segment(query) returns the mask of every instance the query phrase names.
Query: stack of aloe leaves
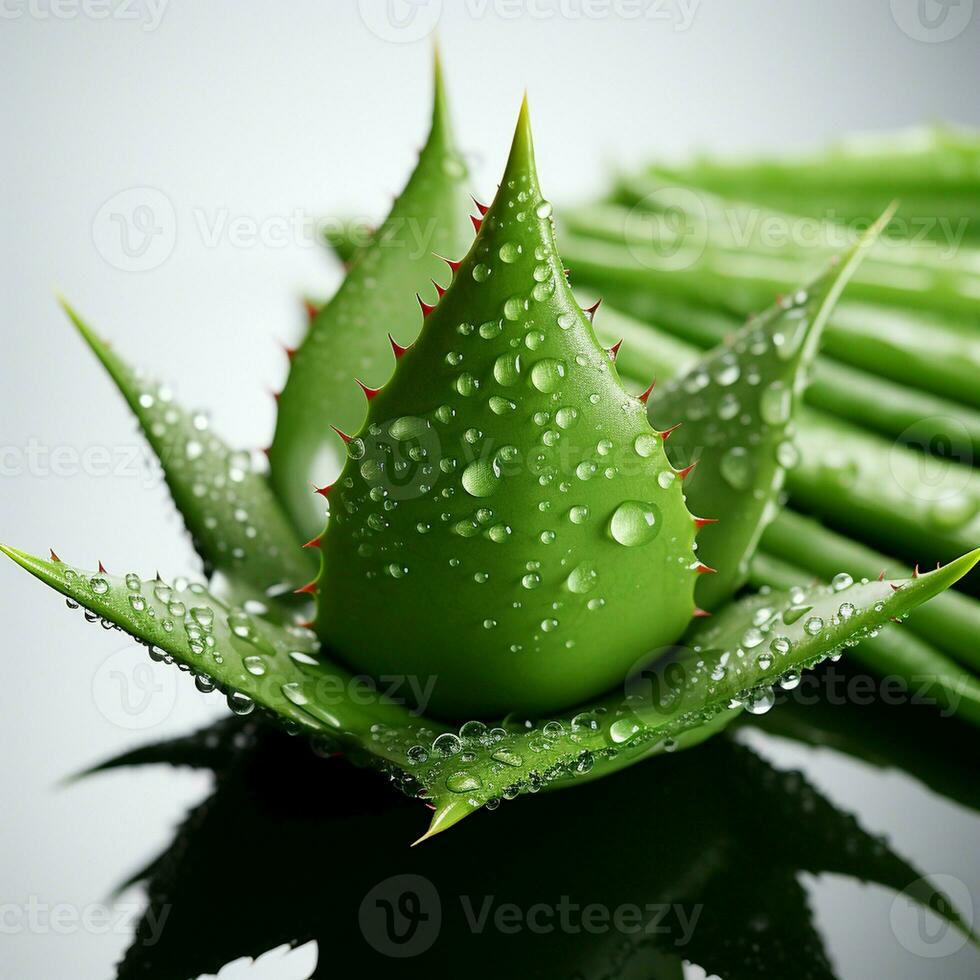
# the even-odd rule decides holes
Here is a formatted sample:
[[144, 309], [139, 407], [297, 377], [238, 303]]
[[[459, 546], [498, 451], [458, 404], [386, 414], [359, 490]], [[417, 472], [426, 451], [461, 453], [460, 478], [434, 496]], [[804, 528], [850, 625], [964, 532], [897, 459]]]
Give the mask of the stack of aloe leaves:
[[[879, 673], [915, 683], [927, 675], [936, 705], [980, 723], [980, 604], [954, 586], [976, 564], [980, 525], [971, 453], [978, 433], [975, 389], [980, 268], [972, 245], [940, 258], [928, 243], [896, 241], [887, 233], [903, 213], [891, 206], [838, 249], [733, 241], [728, 210], [773, 212], [773, 204], [722, 196], [753, 168], [702, 167], [623, 178], [604, 203], [567, 212], [556, 244], [551, 204], [540, 193], [526, 103], [494, 201], [469, 215], [466, 169], [454, 143], [438, 69], [431, 129], [413, 175], [369, 244], [332, 239], [349, 269], [333, 299], [312, 306], [308, 331], [291, 357], [266, 470], [213, 433], [204, 415], [180, 408], [169, 389], [133, 368], [68, 306], [67, 313], [128, 402], [156, 455], [210, 582], [113, 573], [3, 547], [12, 559], [94, 617], [146, 644], [154, 660], [178, 664], [204, 693], [220, 690], [237, 716], [256, 714], [312, 739], [317, 749], [381, 771], [400, 791], [434, 810], [424, 839], [515, 796], [591, 782], [653, 756], [694, 748], [738, 719], [762, 716], [812, 668], [846, 654]], [[378, 695], [378, 680], [394, 673], [436, 680], [426, 707]], [[565, 265], [579, 288], [601, 294], [606, 302], [583, 309], [570, 292]], [[881, 880], [901, 888], [915, 878], [881, 868]], [[419, 228], [426, 228], [428, 252], [409, 245]], [[860, 203], [858, 164], [849, 201]], [[896, 193], [907, 168], [895, 158]]]

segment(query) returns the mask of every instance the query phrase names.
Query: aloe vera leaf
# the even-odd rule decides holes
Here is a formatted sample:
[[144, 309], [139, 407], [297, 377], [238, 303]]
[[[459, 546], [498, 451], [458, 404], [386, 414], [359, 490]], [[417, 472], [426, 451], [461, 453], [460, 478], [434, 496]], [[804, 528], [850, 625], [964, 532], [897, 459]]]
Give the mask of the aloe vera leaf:
[[467, 170], [452, 141], [445, 95], [437, 62], [431, 130], [415, 170], [370, 247], [355, 262], [334, 298], [320, 311], [292, 359], [288, 379], [279, 399], [277, 425], [270, 453], [271, 483], [304, 538], [312, 537], [323, 524], [323, 502], [310, 490], [333, 483], [344, 461], [343, 443], [330, 426], [349, 432], [359, 429], [365, 414], [364, 399], [355, 379], [375, 387], [384, 383], [392, 371], [392, 357], [387, 335], [404, 346], [412, 342], [418, 327], [418, 294], [427, 299], [436, 296], [431, 281], [445, 278], [445, 267], [438, 255], [457, 258], [470, 241], [463, 189]]
[[[223, 602], [198, 583], [141, 580], [133, 573], [121, 579], [102, 572], [85, 572], [58, 560], [42, 559], [5, 546], [0, 547], [14, 561], [49, 586], [152, 648], [157, 659], [168, 656], [194, 673], [202, 690], [218, 688], [227, 694], [230, 708], [238, 714], [248, 714], [258, 705], [311, 735], [335, 736], [348, 730], [369, 741], [371, 726], [381, 724], [410, 728], [418, 723], [407, 710], [380, 697], [365, 698], [350, 674], [316, 657], [318, 646], [314, 632], [302, 626], [282, 626]], [[384, 746], [376, 746], [375, 756], [386, 758]], [[308, 704], [308, 693], [319, 699]]]
[[[489, 717], [507, 710], [540, 713], [572, 705], [616, 683], [643, 650], [677, 639], [695, 611], [692, 596], [698, 573], [692, 547], [698, 525], [683, 505], [681, 480], [667, 461], [659, 435], [649, 426], [643, 399], [629, 396], [565, 281], [553, 234], [550, 206], [539, 190], [525, 105], [501, 185], [473, 244], [436, 307], [426, 312], [423, 330], [382, 391], [369, 393], [369, 417], [348, 443], [349, 462], [329, 495], [331, 515], [322, 539], [323, 571], [318, 584], [318, 630], [325, 643], [350, 663], [376, 674], [403, 672], [438, 677], [431, 710], [452, 717]], [[452, 596], [452, 602], [433, 603], [432, 596]]]
[[787, 484], [795, 503], [870, 541], [915, 557], [924, 564], [946, 559], [980, 541], [980, 478], [976, 471], [953, 460], [942, 459], [859, 430], [810, 408], [800, 411], [797, 443], [800, 453], [799, 464], [788, 473]]
[[[600, 703], [532, 724], [508, 719], [495, 728], [471, 721], [456, 732], [411, 711], [323, 659], [309, 630], [272, 624], [214, 599], [203, 586], [119, 578], [77, 570], [60, 561], [44, 560], [4, 546], [6, 555], [57, 591], [151, 646], [159, 657], [168, 655], [198, 676], [198, 686], [221, 688], [235, 713], [248, 713], [257, 705], [297, 730], [342, 746], [355, 756], [382, 769], [407, 793], [429, 798], [435, 810], [425, 840], [486, 805], [524, 793], [604, 775], [661, 752], [694, 746], [737, 717], [730, 707], [744, 702], [757, 711], [767, 691], [785, 671], [811, 665], [854, 638], [905, 612], [955, 582], [980, 556], [978, 551], [916, 579], [855, 585], [842, 592], [813, 591], [801, 606], [775, 594], [730, 605], [705, 628], [696, 626], [685, 639], [690, 648], [676, 652]], [[786, 656], [735, 658], [735, 645], [746, 643], [748, 629], [785, 636], [791, 645]], [[846, 601], [858, 607], [853, 615], [840, 619], [839, 606]], [[811, 635], [812, 619], [823, 618], [825, 627]], [[762, 604], [771, 611], [767, 622], [758, 620]]]
[[898, 198], [904, 203], [900, 217], [920, 219], [911, 226], [912, 232], [948, 239], [951, 229], [957, 232], [962, 221], [967, 238], [980, 238], [980, 183], [977, 179], [980, 144], [976, 130], [936, 126], [853, 136], [818, 151], [804, 155], [726, 159], [701, 156], [681, 166], [652, 168], [663, 179], [695, 184], [732, 197], [760, 202], [805, 214], [845, 221], [866, 220], [879, 213], [889, 201]]
[[[887, 627], [871, 640], [859, 643], [849, 651], [849, 656], [881, 675], [901, 679], [910, 693], [927, 699], [944, 710], [954, 712], [967, 721], [980, 726], [980, 680], [904, 626], [896, 629]], [[750, 581], [755, 588], [765, 586], [785, 591], [812, 580], [809, 573], [788, 563], [760, 553], [752, 559]]]
[[[971, 547], [980, 537], [980, 482], [972, 469], [946, 457], [930, 455], [913, 446], [895, 444], [803, 405], [796, 413], [796, 443], [801, 461], [788, 472], [786, 480], [792, 501], [858, 533], [918, 558], [923, 564], [946, 559]], [[670, 367], [671, 346], [648, 363], [653, 372]], [[644, 352], [636, 348], [630, 356], [633, 370], [639, 370]], [[686, 358], [678, 356], [678, 368], [685, 366]], [[650, 336], [660, 337], [654, 327]], [[636, 377], [634, 386], [645, 382]], [[615, 330], [622, 332], [621, 320]]]
[[[800, 568], [811, 575], [828, 580], [840, 571], [856, 577], [876, 578], [882, 571], [906, 578], [913, 570], [894, 558], [877, 552], [861, 543], [830, 530], [816, 521], [789, 510], [783, 510], [767, 528], [762, 537], [761, 547], [768, 554]], [[907, 629], [939, 648], [975, 671], [980, 672], [980, 651], [976, 640], [980, 635], [980, 602], [952, 589], [943, 593], [922, 606], [910, 620]]]
[[[619, 694], [556, 724], [546, 724], [534, 732], [506, 736], [496, 743], [496, 757], [510, 756], [533, 768], [498, 766], [498, 774], [484, 770], [480, 787], [469, 794], [442, 790], [444, 769], [425, 778], [435, 809], [426, 838], [451, 826], [486, 802], [486, 791], [495, 789], [506, 797], [546, 785], [558, 788], [573, 780], [608, 774], [650, 756], [695, 745], [734, 720], [743, 705], [752, 713], [763, 713], [773, 702], [772, 688], [788, 673], [810, 667], [909, 611], [958, 580], [980, 559], [980, 548], [937, 571], [906, 580], [853, 583], [842, 589], [817, 587], [789, 595], [777, 592], [751, 596], [728, 605], [711, 619], [697, 621], [683, 639], [684, 646], [668, 652], [652, 651], [647, 665], [640, 663], [626, 683], [627, 700]], [[500, 791], [500, 779], [509, 780], [509, 791]]]
[[823, 328], [836, 301], [888, 218], [888, 213], [847, 256], [806, 289], [779, 303], [692, 365], [685, 374], [656, 389], [648, 403], [650, 418], [665, 426], [681, 425], [667, 447], [670, 459], [677, 467], [699, 464], [685, 485], [688, 503], [698, 515], [720, 521], [704, 528], [699, 541], [699, 558], [718, 572], [699, 581], [695, 597], [704, 608], [713, 609], [732, 595], [748, 576], [748, 564], [766, 523], [772, 518], [787, 468], [795, 463], [796, 451], [792, 444], [794, 407], [805, 385], [807, 370], [818, 349]]
[[[566, 259], [577, 280], [599, 291], [630, 289], [660, 291], [700, 301], [739, 316], [769, 304], [771, 298], [806, 278], [813, 265], [770, 257], [764, 258], [733, 252], [717, 256], [710, 252], [703, 255], [695, 239], [675, 253], [662, 254], [655, 246], [633, 242], [626, 244], [569, 234], [565, 240]], [[954, 319], [925, 311], [846, 300], [841, 302], [826, 326], [825, 350], [836, 358], [918, 388], [980, 407], [980, 396], [973, 381], [980, 369], [980, 357], [975, 340], [975, 316], [958, 325]]]
[[[980, 412], [962, 403], [905, 385], [822, 355], [815, 360], [811, 380], [804, 394], [804, 402], [860, 426], [925, 449], [935, 454], [969, 462], [980, 457]], [[681, 341], [702, 348], [715, 347], [742, 327], [744, 321], [734, 316], [686, 300], [615, 288], [603, 294], [603, 316], [598, 322], [600, 328], [612, 304], [632, 316], [648, 321], [651, 334], [643, 349], [652, 353], [659, 344]], [[621, 372], [640, 378], [647, 376], [647, 368], [634, 363], [627, 343], [620, 354], [629, 360], [620, 360]], [[676, 358], [678, 368], [695, 358], [686, 356]], [[631, 338], [641, 332], [633, 328]]]
[[353, 221], [333, 220], [324, 228], [323, 235], [324, 243], [341, 263], [349, 266], [366, 249], [373, 243], [374, 234], [369, 232], [360, 224]]
[[653, 235], [664, 245], [680, 234], [696, 234], [714, 249], [746, 251], [761, 256], [772, 255], [806, 261], [825, 259], [851, 245], [865, 227], [893, 201], [899, 202], [892, 225], [855, 278], [855, 291], [874, 293], [881, 283], [895, 285], [894, 272], [905, 269], [911, 276], [905, 287], [916, 289], [916, 305], [975, 311], [968, 299], [975, 294], [980, 267], [980, 251], [960, 240], [966, 223], [960, 218], [943, 226], [949, 237], [942, 247], [934, 240], [923, 239], [920, 226], [908, 227], [909, 208], [901, 194], [884, 199], [880, 211], [867, 213], [857, 222], [842, 226], [831, 214], [814, 219], [793, 208], [775, 209], [757, 201], [719, 195], [700, 184], [687, 183], [653, 170], [645, 175], [620, 177], [613, 190], [613, 202], [576, 209], [572, 219], [586, 234], [591, 226], [598, 235], [611, 236], [619, 225]]
[[136, 417], [142, 431], [161, 464], [168, 487], [208, 575], [217, 568], [233, 582], [243, 582], [248, 592], [277, 596], [287, 594], [308, 582], [315, 570], [315, 561], [301, 548], [292, 525], [276, 499], [264, 475], [255, 470], [249, 452], [232, 450], [212, 431], [206, 415], [186, 411], [175, 402], [168, 387], [151, 381], [133, 369], [66, 304], [62, 304], [68, 316], [109, 374]]
[[[847, 571], [855, 577], [876, 577], [884, 568], [901, 575], [911, 575], [911, 568], [893, 557], [879, 553], [789, 509], [783, 509], [763, 532], [762, 548], [797, 564], [814, 575], [828, 579], [840, 571]], [[632, 386], [638, 391], [646, 383], [638, 379], [654, 376], [666, 378], [686, 368], [699, 354], [698, 349], [678, 342], [669, 334], [663, 334], [604, 305], [596, 323], [600, 339], [610, 343], [626, 338], [616, 361], [625, 375], [633, 379]], [[980, 633], [980, 608], [976, 601], [954, 590], [940, 595], [923, 606], [913, 619], [909, 628], [965, 664], [980, 670], [980, 660], [975, 639]]]

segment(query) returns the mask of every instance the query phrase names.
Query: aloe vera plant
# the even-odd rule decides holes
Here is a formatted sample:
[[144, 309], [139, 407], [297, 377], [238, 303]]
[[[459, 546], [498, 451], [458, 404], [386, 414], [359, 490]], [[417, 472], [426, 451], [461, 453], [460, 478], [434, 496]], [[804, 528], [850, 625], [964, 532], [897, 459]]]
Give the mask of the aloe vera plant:
[[[556, 245], [550, 207], [539, 187], [526, 102], [497, 195], [472, 221], [476, 236], [466, 253], [459, 196], [464, 172], [452, 146], [438, 75], [432, 131], [415, 173], [377, 237], [353, 259], [343, 287], [314, 318], [310, 333], [293, 358], [266, 476], [177, 407], [169, 392], [134, 372], [75, 315], [71, 316], [138, 416], [207, 568], [222, 570], [227, 585], [112, 574], [3, 547], [12, 559], [78, 606], [147, 644], [154, 659], [178, 662], [205, 692], [220, 689], [237, 715], [260, 709], [289, 728], [380, 768], [408, 795], [426, 800], [435, 811], [426, 838], [503, 799], [604, 776], [646, 757], [697, 745], [739, 715], [767, 711], [776, 686], [875, 632], [956, 582], [979, 558], [976, 550], [926, 574], [885, 581], [836, 577], [832, 585], [736, 597], [764, 529], [778, 510], [780, 488], [792, 449], [794, 409], [833, 305], [860, 261], [873, 233], [807, 290], [776, 307], [671, 388], [631, 395], [616, 369], [617, 347], [606, 349], [570, 291]], [[443, 257], [412, 256], [392, 239], [407, 221], [424, 222]], [[404, 704], [377, 692], [377, 680], [394, 674], [433, 682], [425, 697]], [[666, 440], [684, 452], [700, 449], [699, 459], [674, 466]]]

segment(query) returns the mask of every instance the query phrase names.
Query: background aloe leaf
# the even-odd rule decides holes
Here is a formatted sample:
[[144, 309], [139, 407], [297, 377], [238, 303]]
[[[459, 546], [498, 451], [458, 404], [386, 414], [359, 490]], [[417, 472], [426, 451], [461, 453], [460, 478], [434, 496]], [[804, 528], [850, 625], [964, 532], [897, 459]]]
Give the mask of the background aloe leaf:
[[206, 576], [217, 568], [234, 583], [244, 583], [249, 591], [271, 597], [280, 597], [307, 583], [317, 567], [311, 555], [301, 549], [294, 530], [263, 475], [255, 471], [249, 452], [232, 450], [212, 432], [206, 415], [186, 411], [175, 402], [168, 386], [152, 382], [128, 366], [66, 303], [65, 311], [102, 364], [133, 411], [146, 438], [159, 460], [172, 496], [204, 564]]
[[772, 704], [772, 686], [789, 672], [810, 666], [952, 584], [976, 562], [980, 552], [972, 553], [941, 569], [901, 582], [871, 582], [795, 594], [755, 596], [730, 606], [708, 624], [694, 627], [685, 641], [689, 646], [655, 658], [620, 690], [593, 706], [534, 724], [509, 718], [496, 727], [468, 721], [457, 733], [375, 693], [347, 673], [315, 655], [318, 647], [311, 631], [297, 626], [280, 626], [225, 605], [196, 583], [148, 581], [90, 573], [4, 547], [5, 554], [51, 587], [155, 648], [158, 660], [168, 655], [191, 670], [204, 690], [216, 685], [227, 694], [231, 710], [245, 715], [257, 704], [297, 729], [342, 744], [351, 753], [384, 769], [405, 793], [430, 800], [435, 810], [426, 838], [447, 828], [481, 807], [524, 793], [610, 773], [648, 756], [697, 744], [732, 720], [740, 704], [757, 713]]
[[288, 380], [280, 396], [276, 429], [270, 453], [271, 483], [303, 537], [310, 538], [323, 528], [323, 502], [310, 492], [312, 483], [319, 487], [333, 483], [345, 458], [343, 443], [330, 426], [352, 433], [359, 428], [365, 415], [365, 398], [355, 379], [377, 388], [391, 375], [393, 361], [387, 334], [404, 347], [413, 341], [420, 325], [417, 293], [431, 302], [436, 298], [431, 280], [444, 281], [448, 272], [441, 256], [456, 260], [472, 238], [463, 190], [467, 170], [453, 144], [439, 66], [437, 61], [431, 130], [414, 173], [369, 247], [361, 253], [337, 293], [317, 315], [292, 360]]
[[[813, 962], [809, 977], [833, 978], [806, 901], [795, 881], [802, 872], [829, 872], [899, 891], [914, 883], [921, 873], [827, 800], [797, 772], [780, 772], [750, 749], [721, 738], [684, 755], [660, 759], [656, 778], [641, 770], [620, 773], [598, 792], [576, 794], [572, 819], [566, 794], [549, 794], [536, 801], [542, 832], [529, 833], [523, 813], [508, 807], [418, 850], [403, 847], [416, 818], [412, 806], [402, 805], [373, 774], [330, 760], [317, 759], [296, 741], [269, 732], [218, 770], [215, 792], [189, 816], [149, 873], [147, 914], [119, 970], [120, 980], [160, 980], [215, 971], [225, 962], [288, 942], [318, 941], [322, 953], [316, 977], [390, 970], [391, 964], [358, 922], [359, 904], [377, 885], [398, 875], [421, 875], [441, 898], [442, 928], [431, 948], [400, 961], [399, 976], [442, 977], [448, 963], [475, 978], [500, 977], [518, 963], [523, 977], [581, 976], [586, 980], [609, 976], [660, 978], [649, 966], [651, 952], [680, 956], [730, 980], [785, 980]], [[478, 913], [487, 894], [525, 909], [565, 897], [577, 906], [680, 905], [688, 916], [701, 909], [687, 943], [677, 915], [665, 916], [662, 932], [626, 937], [618, 930], [502, 933], [491, 924], [477, 932], [466, 917], [465, 896]], [[359, 859], [338, 863], [334, 846], [305, 848], [302, 873], [292, 875], [290, 888], [281, 891], [284, 864], [308, 840], [340, 841]], [[580, 861], [583, 827], [600, 827], [605, 832], [590, 843], [590, 861]], [[636, 813], [657, 815], [655, 832], [636, 833]], [[229, 874], [229, 855], [249, 855], [247, 871]], [[486, 863], [505, 840], [508, 860]], [[254, 894], [279, 894], [274, 903], [255, 903]], [[170, 911], [162, 932], [154, 930], [164, 907]], [[255, 847], [255, 841], [283, 841], [279, 847]]]
[[775, 511], [776, 497], [797, 454], [791, 442], [795, 405], [806, 384], [806, 374], [818, 349], [824, 324], [852, 274], [890, 216], [886, 214], [848, 255], [813, 284], [786, 297], [687, 370], [686, 376], [669, 380], [648, 402], [649, 417], [665, 428], [681, 423], [668, 444], [668, 453], [676, 467], [699, 464], [684, 486], [692, 512], [719, 522], [704, 528], [698, 542], [699, 559], [718, 571], [699, 580], [695, 596], [703, 608], [714, 608], [733, 594], [748, 575], [748, 560], [755, 550], [763, 530]]

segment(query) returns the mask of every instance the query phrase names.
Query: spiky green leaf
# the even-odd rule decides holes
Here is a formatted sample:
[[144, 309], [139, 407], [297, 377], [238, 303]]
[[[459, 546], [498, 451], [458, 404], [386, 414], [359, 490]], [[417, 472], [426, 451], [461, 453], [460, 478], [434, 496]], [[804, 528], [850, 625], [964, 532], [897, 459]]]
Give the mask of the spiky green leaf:
[[322, 500], [311, 493], [312, 485], [320, 487], [333, 483], [344, 460], [343, 443], [330, 426], [349, 432], [359, 429], [365, 416], [364, 398], [355, 378], [374, 388], [384, 383], [393, 369], [387, 334], [404, 346], [412, 342], [418, 329], [418, 294], [434, 300], [432, 280], [445, 278], [446, 267], [438, 257], [458, 258], [470, 240], [463, 189], [467, 170], [452, 141], [445, 97], [437, 63], [432, 127], [414, 173], [369, 247], [360, 254], [336, 295], [317, 315], [303, 341], [293, 356], [288, 379], [280, 396], [276, 429], [270, 453], [272, 484], [304, 538], [312, 537], [323, 524]]
[[323, 569], [318, 588], [318, 633], [348, 661], [377, 675], [404, 672], [438, 677], [431, 708], [449, 717], [489, 717], [504, 711], [552, 712], [614, 685], [643, 650], [678, 638], [693, 614], [695, 524], [683, 505], [681, 481], [666, 459], [660, 435], [650, 428], [642, 401], [628, 394], [566, 283], [552, 228], [550, 205], [540, 195], [525, 108], [497, 197], [482, 222], [476, 242], [389, 383], [371, 401], [366, 424], [349, 443], [349, 462], [329, 496], [331, 515], [322, 541]]
[[790, 671], [799, 671], [877, 629], [955, 582], [980, 559], [980, 549], [934, 572], [898, 582], [874, 582], [756, 596], [731, 606], [705, 626], [695, 626], [685, 638], [685, 647], [653, 652], [639, 659], [624, 686], [597, 703], [535, 723], [509, 717], [494, 727], [471, 721], [457, 730], [419, 715], [362, 676], [353, 676], [324, 658], [311, 631], [299, 626], [281, 626], [221, 602], [200, 585], [182, 581], [171, 583], [82, 571], [59, 561], [41, 559], [8, 547], [2, 548], [13, 560], [60, 593], [154, 648], [156, 659], [172, 659], [195, 674], [202, 689], [216, 686], [227, 694], [232, 709], [244, 714], [258, 704], [285, 723], [335, 743], [389, 772], [408, 794], [430, 799], [435, 810], [427, 836], [443, 831], [479, 808], [527, 792], [605, 775], [652, 755], [697, 744], [733, 720], [736, 706], [765, 707], [772, 686]]
[[769, 520], [774, 516], [777, 496], [785, 480], [786, 468], [795, 462], [797, 453], [792, 443], [794, 408], [801, 395], [825, 324], [841, 292], [891, 214], [884, 215], [850, 252], [807, 288], [788, 295], [690, 367], [682, 377], [671, 380], [649, 399], [650, 418], [662, 426], [680, 426], [672, 435], [667, 451], [676, 466], [698, 465], [685, 485], [688, 503], [696, 514], [718, 522], [705, 528], [699, 542], [699, 558], [718, 571], [699, 582], [696, 597], [701, 606], [713, 610], [730, 597], [747, 578], [749, 561]]
[[187, 411], [175, 402], [171, 390], [131, 368], [69, 305], [62, 303], [66, 313], [109, 374], [137, 418], [142, 431], [159, 460], [170, 491], [208, 575], [217, 568], [237, 586], [272, 597], [288, 594], [307, 583], [315, 572], [315, 561], [301, 549], [296, 533], [262, 473], [257, 471], [249, 452], [232, 450], [213, 432], [206, 414]]

